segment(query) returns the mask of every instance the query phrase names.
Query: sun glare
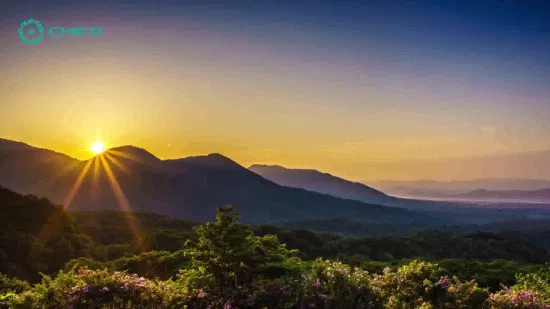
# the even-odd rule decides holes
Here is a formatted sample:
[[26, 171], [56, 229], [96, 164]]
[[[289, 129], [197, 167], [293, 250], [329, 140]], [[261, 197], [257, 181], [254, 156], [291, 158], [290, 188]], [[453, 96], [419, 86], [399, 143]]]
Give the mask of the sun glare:
[[105, 147], [104, 143], [100, 141], [97, 141], [91, 144], [91, 148], [92, 152], [96, 154], [100, 154], [105, 151]]

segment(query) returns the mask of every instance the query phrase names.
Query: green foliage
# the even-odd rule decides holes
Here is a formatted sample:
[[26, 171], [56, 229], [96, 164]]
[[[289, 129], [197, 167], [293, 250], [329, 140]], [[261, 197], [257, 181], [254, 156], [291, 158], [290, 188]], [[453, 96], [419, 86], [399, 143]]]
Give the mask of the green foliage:
[[73, 257], [88, 255], [91, 242], [90, 238], [76, 233], [73, 227], [71, 218], [62, 208], [43, 198], [40, 199], [32, 195], [24, 196], [0, 187], [0, 272], [7, 275], [29, 280], [39, 279], [38, 272], [54, 272], [62, 268], [66, 261]]
[[404, 309], [413, 308], [432, 298], [432, 289], [437, 277], [437, 265], [418, 261], [414, 261], [409, 264], [401, 267], [394, 273], [387, 267], [382, 274], [374, 275], [371, 285], [374, 293], [383, 304], [385, 308], [390, 308], [395, 309], [399, 308]]
[[338, 309], [368, 308], [372, 308], [378, 304], [372, 290], [371, 276], [365, 271], [358, 268], [353, 268], [340, 262], [317, 260], [312, 266], [310, 273], [303, 276], [302, 287], [304, 291], [304, 301], [311, 307]]
[[[148, 249], [162, 251], [175, 251], [180, 250], [187, 239], [197, 238], [192, 228], [200, 224], [188, 221], [151, 213], [131, 213], [144, 239], [140, 239]], [[128, 213], [117, 211], [76, 211], [69, 213], [75, 222], [75, 229], [91, 238], [96, 245], [126, 244], [135, 247], [136, 243], [136, 237], [135, 232], [128, 226], [127, 221]]]
[[70, 261], [65, 264], [64, 269], [65, 273], [70, 271], [76, 267], [86, 267], [93, 270], [98, 270], [106, 268], [113, 268], [112, 263], [107, 262], [103, 262], [88, 258], [84, 257], [80, 257], [80, 258], [70, 260]]
[[11, 278], [3, 274], [0, 274], [0, 293], [3, 293], [11, 291], [14, 292], [19, 293], [24, 291], [30, 289], [30, 286], [28, 282], [14, 278]]
[[444, 274], [450, 276], [457, 276], [462, 280], [474, 280], [484, 287], [488, 287], [491, 291], [499, 290], [502, 284], [510, 286], [516, 283], [516, 275], [520, 274], [537, 273], [544, 265], [531, 264], [527, 264], [519, 262], [501, 260], [485, 261], [457, 259], [448, 259], [437, 262], [444, 270]]
[[292, 230], [287, 230], [269, 226], [256, 227], [256, 233], [260, 235], [269, 234], [276, 234], [281, 241], [287, 244], [288, 248], [299, 250], [303, 259], [314, 259], [321, 256], [327, 258], [336, 258], [357, 266], [364, 259], [380, 261], [393, 261], [407, 259], [421, 258], [434, 261], [453, 258], [458, 259], [481, 260], [489, 261], [499, 259], [532, 263], [543, 263], [550, 260], [550, 253], [546, 250], [531, 244], [527, 241], [510, 236], [488, 233], [478, 233], [463, 235], [439, 231], [427, 231], [419, 233], [411, 237], [345, 237], [324, 233], [320, 233], [302, 229]]
[[248, 285], [239, 285], [228, 297], [214, 284], [218, 282], [214, 276], [203, 269], [187, 268], [176, 281], [169, 280], [149, 279], [126, 273], [109, 270], [93, 270], [78, 266], [67, 272], [60, 272], [54, 279], [44, 275], [42, 282], [18, 291], [8, 291], [0, 294], [0, 306], [11, 308], [147, 308], [188, 308], [297, 309], [308, 308], [331, 309], [416, 309], [420, 308], [445, 309], [510, 309], [514, 308], [549, 309], [550, 303], [540, 294], [549, 292], [548, 285], [536, 286], [540, 293], [529, 290], [522, 284], [491, 294], [485, 289], [479, 288], [474, 281], [462, 282], [456, 278], [452, 280], [445, 276], [437, 278], [440, 270], [437, 265], [419, 261], [414, 261], [395, 270], [387, 269], [377, 275], [339, 262], [316, 260], [299, 272], [268, 280], [256, 274]]
[[245, 288], [252, 280], [255, 275], [261, 274], [289, 257], [293, 252], [286, 249], [284, 245], [279, 243], [275, 235], [267, 235], [262, 237], [254, 236], [250, 227], [239, 223], [239, 216], [233, 210], [232, 206], [218, 207], [216, 223], [207, 223], [195, 228], [198, 238], [197, 242], [190, 242], [186, 253], [191, 259], [190, 267], [200, 271], [191, 273], [183, 273], [189, 276], [197, 277], [198, 280], [204, 283], [212, 282], [223, 297], [228, 298], [239, 290]]
[[186, 267], [189, 262], [189, 258], [186, 256], [186, 252], [182, 250], [172, 253], [165, 251], [153, 251], [142, 253], [138, 255], [122, 258], [112, 262], [112, 268], [118, 270], [126, 270], [132, 273], [136, 273], [142, 276], [153, 278], [156, 277], [163, 279], [167, 279], [176, 275], [180, 269]]
[[534, 308], [539, 309], [546, 309], [550, 308], [550, 303], [547, 302], [541, 299], [539, 294], [535, 293], [531, 291], [519, 290], [512, 290], [505, 287], [503, 290], [491, 295], [489, 300], [490, 308], [493, 309], [529, 309]]
[[542, 300], [550, 304], [550, 264], [547, 264], [547, 266], [536, 273], [522, 274], [518, 274], [518, 281], [513, 289], [517, 291], [530, 291], [538, 294]]
[[[287, 230], [269, 226], [253, 227], [239, 223], [239, 217], [230, 206], [218, 208], [217, 221], [201, 225], [152, 214], [135, 214], [140, 233], [136, 234], [125, 223], [127, 213], [113, 212], [77, 212], [71, 216], [46, 200], [0, 189], [0, 270], [7, 275], [0, 275], [0, 308], [182, 308], [301, 309], [308, 308], [331, 309], [386, 308], [397, 309], [536, 308], [548, 309], [550, 305], [550, 267], [526, 262], [548, 261], [548, 253], [512, 237], [485, 233], [466, 235], [429, 231], [407, 238], [350, 238], [302, 230]], [[492, 260], [496, 257], [505, 257], [516, 261]], [[35, 285], [14, 278], [26, 279]], [[438, 260], [438, 265], [429, 261]]]
[[474, 280], [463, 283], [455, 277], [454, 279], [454, 283], [451, 283], [449, 279], [445, 277], [440, 279], [436, 285], [439, 290], [436, 294], [436, 298], [434, 302], [438, 304], [441, 309], [458, 309], [483, 308], [487, 306], [487, 299], [489, 295], [489, 290], [480, 288]]
[[85, 267], [76, 269], [67, 273], [60, 272], [54, 280], [45, 276], [40, 284], [36, 284], [32, 289], [18, 294], [11, 294], [5, 297], [3, 301], [13, 308], [101, 308], [132, 308], [140, 306], [151, 308], [161, 308], [170, 302], [170, 282], [162, 282], [143, 278], [136, 275], [130, 275], [123, 272], [110, 272], [106, 270], [90, 270]]

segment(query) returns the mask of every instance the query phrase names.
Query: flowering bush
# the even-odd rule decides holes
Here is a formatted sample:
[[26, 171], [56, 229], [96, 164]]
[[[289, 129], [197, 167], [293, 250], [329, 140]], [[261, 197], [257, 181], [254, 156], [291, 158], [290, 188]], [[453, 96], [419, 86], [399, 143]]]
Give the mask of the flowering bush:
[[409, 264], [401, 267], [395, 272], [388, 268], [384, 269], [383, 274], [375, 274], [371, 281], [371, 286], [374, 293], [383, 304], [385, 308], [397, 309], [400, 308], [416, 308], [432, 298], [431, 294], [435, 285], [436, 279], [437, 265], [418, 261], [414, 261]]
[[491, 295], [490, 300], [491, 309], [550, 309], [550, 304], [541, 299], [539, 294], [531, 291], [519, 290], [513, 290], [503, 285], [503, 290], [497, 293]]
[[7, 300], [10, 306], [14, 308], [91, 308], [124, 308], [128, 306], [144, 306], [148, 308], [164, 308], [165, 303], [169, 301], [169, 282], [161, 282], [127, 274], [123, 272], [110, 272], [106, 270], [92, 270], [84, 267], [68, 273], [62, 273], [54, 280], [48, 277], [43, 278], [42, 283], [38, 284], [32, 289], [19, 294], [13, 294]]
[[313, 265], [311, 272], [303, 275], [303, 279], [301, 287], [303, 291], [303, 301], [306, 306], [314, 308], [332, 308], [337, 309], [358, 308], [371, 308], [380, 307], [375, 304], [375, 299], [370, 289], [370, 275], [366, 272], [358, 268], [351, 269], [350, 266], [338, 262], [317, 260]]
[[[76, 268], [68, 272], [60, 272], [56, 278], [44, 277], [41, 283], [21, 289], [6, 290], [0, 297], [0, 308], [41, 308], [45, 309], [72, 308], [84, 308], [105, 309], [109, 308], [216, 309], [302, 309], [310, 308], [323, 309], [479, 309], [550, 309], [550, 304], [542, 295], [549, 293], [548, 282], [544, 276], [526, 277], [512, 288], [503, 287], [502, 291], [491, 294], [485, 289], [480, 288], [475, 281], [462, 282], [456, 278], [438, 276], [438, 265], [416, 261], [395, 270], [385, 269], [383, 273], [372, 275], [361, 269], [348, 266], [339, 262], [317, 260], [306, 267], [297, 269], [296, 273], [278, 278], [256, 277], [250, 284], [240, 285], [229, 294], [220, 292], [204, 270], [186, 270], [175, 280], [148, 279], [123, 272], [104, 270], [91, 270], [85, 267]], [[539, 289], [530, 291], [527, 287]]]
[[488, 290], [486, 289], [479, 288], [475, 281], [462, 282], [455, 277], [452, 281], [447, 277], [442, 277], [436, 284], [435, 288], [440, 290], [434, 293], [435, 297], [434, 303], [438, 304], [438, 308], [447, 309], [459, 309], [482, 308], [486, 307], [489, 294]]
[[388, 268], [384, 270], [383, 274], [374, 274], [370, 283], [372, 289], [385, 308], [397, 309], [414, 308], [467, 309], [473, 308], [480, 309], [486, 306], [487, 300], [489, 293], [486, 289], [482, 289], [478, 287], [476, 281], [462, 282], [456, 278], [451, 279], [443, 275], [437, 279], [438, 268], [436, 264], [417, 261], [401, 267], [395, 272]]
[[531, 291], [537, 293], [542, 300], [546, 303], [550, 303], [550, 264], [548, 264], [546, 269], [541, 269], [538, 273], [517, 275], [517, 284], [512, 288], [515, 290], [526, 290]]
[[254, 282], [247, 294], [246, 292], [241, 297], [237, 297], [235, 303], [238, 308], [294, 308], [298, 303], [298, 296], [297, 283], [292, 280], [286, 279], [277, 279], [273, 280], [267, 279], [261, 279]]

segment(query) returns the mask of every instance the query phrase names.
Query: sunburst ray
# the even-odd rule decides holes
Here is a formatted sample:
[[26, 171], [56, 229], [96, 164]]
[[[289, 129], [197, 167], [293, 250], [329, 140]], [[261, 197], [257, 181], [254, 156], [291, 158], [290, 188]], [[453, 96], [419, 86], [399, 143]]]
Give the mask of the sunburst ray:
[[131, 212], [131, 208], [128, 200], [122, 189], [119, 184], [116, 178], [104, 156], [100, 155], [99, 157], [103, 168], [105, 171], [110, 185], [112, 190], [115, 195], [118, 204], [120, 208], [124, 213], [126, 220], [131, 231], [134, 235], [136, 239], [139, 249], [143, 251], [145, 250], [144, 245], [142, 241], [143, 239], [142, 234], [135, 219], [135, 218]]
[[96, 158], [92, 158], [94, 159], [88, 160], [88, 161], [76, 180], [72, 187], [67, 196], [64, 200], [63, 203], [64, 208], [67, 209], [78, 192], [86, 175], [92, 164], [96, 162]]
[[130, 173], [129, 169], [116, 158], [109, 153], [105, 153], [103, 156], [111, 163], [112, 163], [128, 175], [130, 174]]
[[81, 161], [76, 160], [66, 165], [56, 171], [47, 182], [43, 185], [42, 189], [45, 193], [46, 192], [50, 191], [58, 182], [61, 178], [63, 176], [75, 169], [83, 162]]
[[109, 149], [107, 153], [108, 153], [115, 157], [119, 157], [130, 160], [136, 162], [146, 164], [148, 163], [143, 161], [143, 160], [136, 156], [113, 149]]
[[[66, 210], [70, 206], [74, 198], [78, 192], [92, 164], [96, 162], [96, 158], [92, 158], [94, 159], [89, 160], [81, 171], [64, 200], [62, 206]], [[45, 223], [41, 230], [37, 235], [36, 241], [44, 241], [49, 238], [52, 231], [48, 228], [58, 225], [57, 221], [61, 219], [57, 217], [49, 217], [45, 222]], [[32, 246], [28, 256], [28, 261], [33, 262], [36, 260], [38, 252], [37, 250], [38, 246]], [[73, 168], [72, 164], [64, 168], [56, 174], [53, 178], [60, 176]]]

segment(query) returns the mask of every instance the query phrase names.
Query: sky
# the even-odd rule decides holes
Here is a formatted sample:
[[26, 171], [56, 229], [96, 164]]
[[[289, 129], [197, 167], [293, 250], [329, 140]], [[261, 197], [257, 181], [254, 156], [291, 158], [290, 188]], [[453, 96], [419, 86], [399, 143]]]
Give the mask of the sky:
[[[355, 180], [376, 179], [467, 179], [481, 176], [479, 163], [450, 174], [443, 167], [426, 171], [417, 163], [443, 162], [550, 150], [550, 3], [543, 1], [423, 1], [205, 1], [37, 1], [9, 1], [0, 1], [0, 137], [52, 149], [80, 159], [91, 158], [90, 143], [100, 139], [108, 146], [137, 145], [164, 159], [219, 152], [246, 166], [259, 163], [318, 169]], [[20, 40], [18, 30], [20, 23], [32, 16], [46, 27], [101, 27], [104, 33], [97, 37], [52, 37], [46, 34], [40, 43], [29, 45]], [[531, 171], [521, 174], [516, 166], [513, 172], [499, 171], [498, 177], [542, 177]]]

